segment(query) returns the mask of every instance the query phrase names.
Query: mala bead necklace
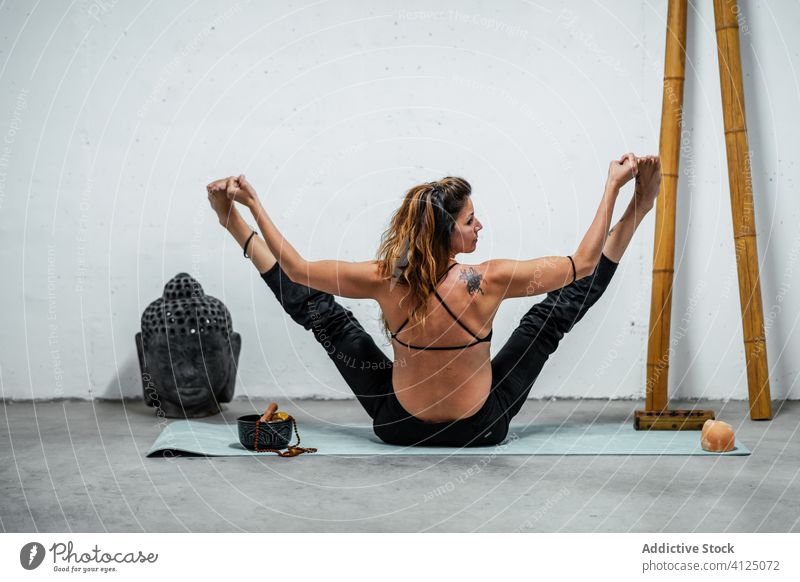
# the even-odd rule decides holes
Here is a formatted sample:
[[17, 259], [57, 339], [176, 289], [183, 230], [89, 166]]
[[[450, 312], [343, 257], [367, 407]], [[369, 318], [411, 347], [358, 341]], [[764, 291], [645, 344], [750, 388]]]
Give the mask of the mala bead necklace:
[[[254, 448], [256, 452], [273, 452], [283, 457], [293, 457], [305, 453], [313, 453], [318, 450], [315, 448], [298, 446], [301, 441], [295, 418], [285, 413], [277, 413], [277, 403], [272, 402], [262, 416], [256, 421], [256, 425], [254, 443]], [[258, 448], [260, 425], [263, 422], [285, 421], [286, 420], [291, 420], [293, 430], [297, 437], [297, 442], [293, 445], [288, 445], [287, 451], [271, 448]], [[279, 416], [278, 419], [273, 420], [273, 416]]]

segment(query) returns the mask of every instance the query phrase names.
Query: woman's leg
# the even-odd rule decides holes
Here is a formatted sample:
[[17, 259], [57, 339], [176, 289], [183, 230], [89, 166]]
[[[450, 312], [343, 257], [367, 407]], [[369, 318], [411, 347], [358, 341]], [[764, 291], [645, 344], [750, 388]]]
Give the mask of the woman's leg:
[[[311, 329], [315, 337], [325, 350], [370, 417], [374, 419], [378, 409], [384, 401], [387, 390], [391, 390], [392, 363], [349, 311], [336, 302], [332, 295], [292, 282], [281, 269], [265, 241], [256, 234], [250, 240], [247, 249], [251, 261], [276, 296], [286, 312], [306, 329]], [[242, 248], [253, 231], [233, 205], [223, 195], [213, 197], [212, 204], [220, 222], [230, 233]]]
[[276, 262], [269, 270], [261, 275], [285, 310], [295, 322], [312, 331], [315, 338], [324, 349], [371, 418], [375, 418], [379, 409], [392, 389], [392, 363], [349, 310], [337, 302], [333, 295], [293, 282]]
[[660, 171], [656, 163], [640, 169], [642, 179], [621, 219], [610, 231], [597, 266], [593, 274], [552, 292], [542, 301], [534, 306], [525, 314], [507, 342], [492, 361], [493, 383], [492, 389], [504, 407], [509, 421], [519, 412], [542, 368], [561, 340], [597, 301], [605, 291], [635, 231], [645, 216], [653, 207], [660, 183]]
[[508, 341], [492, 360], [493, 390], [504, 409], [509, 421], [517, 414], [524, 403], [532, 386], [548, 358], [556, 349], [560, 341], [599, 299], [607, 287], [618, 265], [603, 254], [593, 274], [578, 280], [560, 289], [550, 292], [543, 301], [534, 305], [522, 318], [519, 325], [512, 333]]

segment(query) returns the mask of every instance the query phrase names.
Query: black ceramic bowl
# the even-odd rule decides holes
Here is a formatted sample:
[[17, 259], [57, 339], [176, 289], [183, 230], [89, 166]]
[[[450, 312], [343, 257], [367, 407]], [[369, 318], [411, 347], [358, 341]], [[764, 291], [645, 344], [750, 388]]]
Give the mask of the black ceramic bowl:
[[[263, 422], [259, 423], [258, 437], [258, 449], [264, 449], [268, 448], [279, 449], [287, 448], [291, 439], [293, 426], [290, 418], [286, 420], [273, 422]], [[256, 421], [262, 416], [258, 414], [250, 414], [237, 418], [239, 439], [242, 446], [250, 450], [255, 450], [254, 444], [256, 433]]]

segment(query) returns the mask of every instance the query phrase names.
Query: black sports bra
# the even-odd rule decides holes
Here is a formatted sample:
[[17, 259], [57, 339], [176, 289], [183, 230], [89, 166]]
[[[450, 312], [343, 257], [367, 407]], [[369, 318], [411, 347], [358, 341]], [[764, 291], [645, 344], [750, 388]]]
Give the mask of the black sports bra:
[[[436, 289], [433, 290], [437, 298], [447, 311], [459, 325], [471, 335], [476, 338], [474, 342], [461, 346], [448, 346], [444, 347], [436, 346], [415, 346], [406, 343], [396, 337], [408, 322], [410, 318], [407, 318], [397, 331], [390, 334], [392, 339], [394, 339], [401, 344], [413, 349], [426, 350], [448, 350], [461, 349], [473, 346], [483, 342], [490, 342], [493, 331], [492, 329], [484, 338], [480, 338], [465, 326], [449, 308], [441, 297]], [[457, 263], [453, 263], [437, 281], [437, 285]]]

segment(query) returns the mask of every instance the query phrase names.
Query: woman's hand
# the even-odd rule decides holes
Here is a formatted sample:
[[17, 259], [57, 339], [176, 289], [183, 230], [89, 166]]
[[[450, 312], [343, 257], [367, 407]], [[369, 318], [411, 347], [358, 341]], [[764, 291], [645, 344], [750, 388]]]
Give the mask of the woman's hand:
[[618, 189], [625, 185], [630, 180], [638, 175], [638, 160], [633, 153], [627, 153], [618, 160], [612, 160], [609, 166], [607, 182], [611, 186]]
[[231, 202], [238, 202], [251, 208], [258, 200], [257, 194], [252, 186], [246, 179], [244, 175], [240, 175], [236, 177], [233, 176], [211, 182], [207, 187], [210, 196], [217, 193], [224, 193], [224, 196]]

